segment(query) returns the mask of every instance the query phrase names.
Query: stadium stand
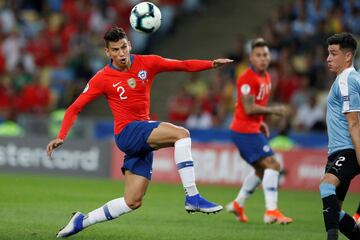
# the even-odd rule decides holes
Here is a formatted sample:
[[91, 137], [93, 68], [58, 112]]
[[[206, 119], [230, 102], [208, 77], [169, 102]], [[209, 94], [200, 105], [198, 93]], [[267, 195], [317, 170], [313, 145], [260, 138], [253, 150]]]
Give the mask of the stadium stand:
[[[160, 6], [163, 16], [162, 30], [150, 37], [134, 33], [129, 26], [128, 19], [130, 8], [138, 1], [126, 0], [88, 1], [90, 0], [16, 1], [7, 0], [0, 3], [0, 23], [2, 27], [0, 35], [0, 116], [4, 119], [8, 112], [15, 112], [18, 116], [18, 122], [25, 128], [26, 132], [37, 133], [31, 126], [37, 126], [32, 121], [37, 121], [42, 118], [50, 118], [51, 111], [66, 108], [82, 90], [88, 79], [107, 62], [103, 54], [102, 32], [109, 26], [117, 24], [125, 28], [131, 38], [135, 52], [142, 53], [156, 52], [165, 56], [182, 58], [185, 53], [172, 47], [182, 43], [187, 44], [189, 34], [194, 35], [194, 47], [190, 55], [211, 58], [206, 52], [225, 56], [235, 59], [236, 63], [211, 75], [180, 75], [176, 78], [189, 79], [173, 85], [162, 84], [172, 90], [181, 88], [181, 91], [163, 91], [163, 87], [155, 91], [153, 114], [155, 119], [170, 120], [185, 125], [187, 120], [193, 126], [222, 128], [226, 129], [232, 116], [236, 78], [247, 65], [247, 54], [250, 40], [255, 37], [264, 37], [271, 45], [273, 60], [270, 70], [273, 78], [273, 101], [287, 103], [293, 107], [292, 131], [324, 131], [325, 96], [332, 79], [326, 68], [325, 61], [327, 51], [324, 43], [327, 36], [337, 32], [348, 31], [356, 35], [360, 34], [359, 13], [360, 5], [358, 1], [317, 0], [275, 1], [266, 9], [275, 9], [270, 13], [246, 26], [240, 17], [249, 17], [246, 12], [241, 16], [234, 14], [229, 6], [255, 8], [265, 3], [255, 2], [244, 7], [237, 1], [220, 2], [209, 0], [164, 0], [155, 2]], [[239, 28], [235, 30], [231, 27], [223, 29], [224, 43], [232, 42], [232, 47], [225, 43], [213, 50], [211, 35], [223, 24], [216, 14], [219, 9], [228, 11], [231, 19], [239, 21]], [[104, 117], [96, 118], [93, 126], [101, 133], [94, 133], [87, 130], [81, 131], [83, 136], [108, 136], [102, 129], [111, 129], [112, 123], [105, 120], [108, 109], [101, 108], [101, 103], [94, 105], [99, 111], [91, 111]], [[302, 113], [316, 113], [317, 118], [306, 124], [299, 124]], [[198, 32], [192, 32], [191, 24], [202, 25], [208, 21], [212, 25]], [[181, 114], [174, 112], [173, 104], [184, 106], [176, 109]], [[179, 92], [173, 96], [169, 99], [169, 92]], [[196, 48], [202, 42], [203, 49]], [[196, 107], [185, 107], [191, 106], [195, 101]], [[49, 132], [40, 131], [42, 135]], [[355, 65], [360, 61], [357, 57]]]

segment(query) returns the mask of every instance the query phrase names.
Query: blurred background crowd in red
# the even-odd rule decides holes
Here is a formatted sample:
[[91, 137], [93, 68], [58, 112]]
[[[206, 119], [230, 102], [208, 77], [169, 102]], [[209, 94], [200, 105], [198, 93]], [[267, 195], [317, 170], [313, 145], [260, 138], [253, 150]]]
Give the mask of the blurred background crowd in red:
[[[15, 119], [21, 113], [40, 116], [49, 115], [53, 110], [66, 108], [79, 95], [89, 79], [108, 62], [103, 52], [104, 44], [102, 38], [104, 31], [112, 25], [122, 26], [127, 32], [132, 43], [134, 53], [151, 53], [157, 38], [171, 35], [181, 23], [183, 16], [198, 14], [202, 17], [206, 15], [206, 4], [217, 4], [212, 1], [190, 0], [164, 0], [154, 1], [160, 8], [163, 16], [162, 25], [155, 37], [136, 33], [129, 26], [129, 15], [131, 9], [139, 0], [22, 0], [16, 1], [0, 0], [0, 111], [2, 119]], [[272, 87], [273, 93], [272, 102], [287, 103], [293, 110], [292, 118], [282, 123], [280, 127], [290, 127], [295, 130], [302, 131], [325, 130], [326, 96], [334, 77], [328, 72], [326, 64], [327, 51], [326, 38], [336, 32], [349, 31], [357, 37], [360, 33], [360, 1], [350, 0], [297, 0], [280, 4], [271, 14], [271, 18], [250, 36], [243, 36], [240, 29], [238, 37], [223, 55], [235, 60], [234, 64], [218, 70], [210, 79], [204, 79], [201, 75], [191, 74], [184, 81], [183, 87], [168, 99], [167, 116], [160, 116], [162, 120], [166, 120], [192, 128], [212, 128], [216, 127], [227, 128], [233, 112], [236, 98], [235, 84], [237, 78], [249, 64], [248, 60], [249, 42], [256, 37], [262, 37], [270, 43], [272, 58], [270, 70], [273, 81]], [[354, 65], [358, 66], [358, 57]], [[156, 112], [152, 115], [160, 117]]]

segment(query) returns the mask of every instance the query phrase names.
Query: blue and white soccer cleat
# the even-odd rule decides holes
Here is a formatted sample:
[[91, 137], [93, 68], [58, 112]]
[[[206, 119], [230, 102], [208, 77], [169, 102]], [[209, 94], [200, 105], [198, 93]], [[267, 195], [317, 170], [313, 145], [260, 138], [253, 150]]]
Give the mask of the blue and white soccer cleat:
[[83, 220], [85, 216], [80, 212], [75, 212], [71, 218], [69, 222], [66, 226], [59, 230], [59, 231], [56, 236], [57, 238], [68, 237], [77, 233], [83, 230]]
[[192, 196], [187, 196], [186, 194], [185, 206], [185, 210], [189, 213], [200, 212], [209, 214], [210, 213], [216, 213], [222, 210], [223, 208], [222, 206], [208, 201], [199, 194]]

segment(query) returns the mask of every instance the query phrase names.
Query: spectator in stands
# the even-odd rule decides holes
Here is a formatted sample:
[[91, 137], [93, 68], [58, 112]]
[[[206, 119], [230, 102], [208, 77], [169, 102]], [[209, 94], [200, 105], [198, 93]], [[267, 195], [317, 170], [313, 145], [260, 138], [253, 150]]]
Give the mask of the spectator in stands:
[[203, 80], [200, 78], [198, 73], [194, 72], [195, 73], [190, 73], [190, 77], [187, 83], [185, 83], [185, 90], [197, 100], [203, 98], [208, 92], [208, 87], [204, 80]]
[[183, 125], [191, 113], [194, 105], [194, 97], [189, 94], [183, 86], [178, 93], [170, 98], [168, 104], [168, 117], [169, 121], [174, 122], [172, 123]]
[[311, 1], [307, 1], [306, 4], [306, 8], [308, 15], [309, 22], [314, 26], [316, 26], [319, 22], [320, 21], [324, 20], [327, 14], [328, 8], [327, 10], [327, 6], [323, 3], [325, 1], [319, 0], [315, 0]]
[[182, 5], [183, 1], [184, 0], [159, 0], [160, 6], [160, 10], [162, 14], [162, 25], [160, 29], [159, 30], [160, 33], [166, 33], [174, 31], [174, 25], [179, 13], [176, 9], [177, 9]]
[[222, 101], [222, 92], [220, 87], [214, 87], [214, 85], [212, 85], [209, 90], [206, 96], [205, 96], [200, 100], [200, 104], [201, 112], [205, 112], [209, 113], [212, 117], [212, 123], [214, 127], [218, 126], [222, 123], [223, 117], [221, 113], [222, 113], [223, 102]]
[[305, 10], [306, 9], [302, 9], [298, 18], [293, 22], [292, 26], [293, 36], [297, 39], [305, 39], [309, 37], [315, 33], [315, 30], [314, 25], [313, 25], [306, 19], [308, 18], [307, 13]]
[[0, 111], [1, 115], [2, 115], [7, 112], [8, 112], [12, 109], [14, 104], [16, 100], [14, 89], [12, 86], [11, 78], [7, 75], [2, 75], [0, 78]]
[[[105, 64], [105, 59], [98, 56], [102, 52], [101, 39], [94, 38], [94, 33], [112, 24], [120, 25], [128, 31], [132, 31], [128, 21], [130, 10], [140, 0], [124, 0], [90, 1], [86, 0], [24, 1], [7, 1], [0, 2], [0, 72], [13, 78], [16, 74], [16, 82], [31, 78], [42, 68], [51, 66], [55, 72], [51, 86], [58, 94], [58, 106], [67, 106], [73, 99], [67, 98], [65, 93], [83, 86], [85, 80]], [[279, 76], [282, 82], [284, 76], [283, 72], [292, 71], [296, 74], [306, 75], [310, 78], [309, 87], [325, 90], [329, 87], [326, 76], [328, 72], [323, 64], [324, 52], [323, 44], [328, 36], [336, 32], [346, 30], [360, 35], [360, 5], [358, 1], [346, 0], [341, 1], [331, 0], [320, 0], [308, 1], [300, 0], [281, 4], [277, 10], [272, 13], [271, 18], [261, 29], [261, 33], [270, 43], [273, 59], [273, 68], [268, 69], [272, 75]], [[163, 24], [157, 34], [173, 31], [179, 16], [183, 11], [190, 14], [202, 9], [201, 0], [159, 0], [155, 2], [163, 11]], [[230, 89], [234, 85], [233, 80], [242, 73], [248, 64], [247, 59], [243, 57], [246, 47], [246, 36], [236, 37], [231, 58], [236, 59], [238, 64], [230, 65], [221, 70], [223, 74], [232, 77], [223, 82], [225, 88]], [[134, 52], [150, 52], [154, 38], [147, 35], [131, 32], [130, 34]], [[212, 114], [216, 122], [225, 120], [219, 110], [228, 109], [229, 101], [216, 101], [212, 105]], [[294, 78], [290, 85], [284, 89], [295, 88], [290, 91], [282, 90], [277, 92], [281, 98], [290, 99], [293, 92], [297, 92], [295, 85], [302, 80]], [[276, 77], [273, 77], [274, 81], [273, 89], [277, 88], [275, 83]], [[10, 86], [20, 89], [17, 83]], [[359, 60], [355, 58], [355, 65], [359, 64]], [[18, 72], [20, 63], [23, 69]]]
[[292, 95], [290, 102], [293, 108], [298, 109], [301, 105], [305, 104], [308, 100], [308, 92], [310, 88], [310, 82], [309, 77], [305, 74], [301, 74], [303, 75], [300, 75], [299, 83], [299, 87], [297, 89]]
[[53, 96], [49, 88], [49, 79], [50, 79], [48, 70], [42, 70], [37, 78], [35, 78], [34, 82], [25, 86], [21, 91], [19, 96], [19, 100], [17, 106], [17, 110], [20, 112], [35, 113], [39, 114], [45, 113], [49, 111], [54, 101]]
[[22, 88], [31, 83], [32, 82], [32, 78], [33, 76], [29, 73], [25, 71], [24, 66], [22, 63], [19, 63], [13, 71], [11, 71], [11, 78], [13, 82], [12, 86], [14, 87], [16, 92], [20, 92]]
[[317, 92], [313, 90], [308, 93], [309, 95], [308, 101], [300, 106], [299, 107], [296, 114], [294, 121], [294, 127], [298, 130], [302, 131], [319, 130], [324, 130], [326, 129], [325, 120], [325, 106], [321, 105], [318, 100]]
[[192, 114], [188, 117], [185, 123], [185, 127], [192, 129], [205, 129], [213, 127], [212, 116], [209, 112], [205, 111], [202, 111], [198, 103], [193, 110]]
[[278, 81], [276, 85], [275, 92], [274, 96], [277, 101], [289, 103], [293, 95], [297, 90], [299, 87], [299, 83], [300, 83], [298, 75], [294, 72], [293, 67], [290, 62], [283, 65], [285, 66], [282, 66], [282, 71], [280, 71], [280, 73]]

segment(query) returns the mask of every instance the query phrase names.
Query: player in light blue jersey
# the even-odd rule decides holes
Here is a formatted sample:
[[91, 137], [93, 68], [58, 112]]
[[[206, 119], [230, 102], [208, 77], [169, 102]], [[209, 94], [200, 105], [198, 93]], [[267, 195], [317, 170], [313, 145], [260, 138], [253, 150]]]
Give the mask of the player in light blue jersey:
[[350, 33], [340, 33], [332, 36], [327, 39], [328, 49], [328, 54], [327, 61], [329, 70], [337, 75], [328, 95], [327, 112], [327, 124], [329, 141], [328, 146], [328, 161], [326, 166], [325, 173], [320, 185], [320, 192], [323, 204], [323, 214], [328, 240], [338, 239], [338, 229], [349, 239], [360, 239], [360, 230], [353, 218], [342, 210], [341, 207], [352, 179], [360, 173], [360, 125], [359, 121], [360, 103], [360, 75], [353, 66], [353, 60], [357, 46], [355, 38]]

